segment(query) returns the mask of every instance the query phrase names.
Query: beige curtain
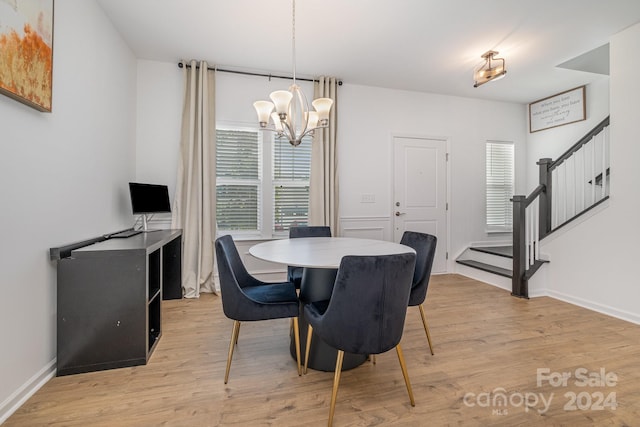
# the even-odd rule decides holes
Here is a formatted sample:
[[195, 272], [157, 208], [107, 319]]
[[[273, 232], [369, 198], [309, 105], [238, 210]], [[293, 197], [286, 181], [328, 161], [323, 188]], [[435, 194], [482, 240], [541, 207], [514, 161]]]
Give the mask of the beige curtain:
[[334, 102], [330, 113], [329, 128], [315, 130], [312, 147], [310, 187], [309, 225], [327, 225], [331, 227], [333, 236], [338, 236], [338, 178], [336, 144], [337, 116], [337, 89], [338, 83], [335, 77], [322, 77], [314, 83], [314, 98], [323, 97], [331, 98]]
[[209, 70], [206, 62], [191, 61], [190, 66], [183, 66], [185, 95], [184, 99], [177, 181], [172, 220], [172, 228], [179, 228], [183, 230], [183, 255], [182, 278], [183, 294], [185, 298], [198, 298], [201, 292], [215, 292], [213, 273], [215, 226], [215, 97], [215, 70]]

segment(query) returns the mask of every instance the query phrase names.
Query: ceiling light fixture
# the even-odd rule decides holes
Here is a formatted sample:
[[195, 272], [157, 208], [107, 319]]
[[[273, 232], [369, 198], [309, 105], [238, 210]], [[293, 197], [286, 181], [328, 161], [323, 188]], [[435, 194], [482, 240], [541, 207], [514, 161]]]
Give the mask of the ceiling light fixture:
[[293, 83], [288, 90], [282, 90], [271, 92], [270, 97], [273, 102], [267, 101], [256, 101], [253, 105], [256, 110], [261, 130], [275, 131], [277, 138], [286, 137], [294, 147], [300, 144], [303, 137], [312, 133], [315, 129], [329, 127], [329, 114], [334, 100], [327, 98], [319, 98], [311, 102], [316, 111], [310, 111], [308, 102], [300, 87], [296, 83], [295, 28], [295, 0], [292, 0], [292, 40], [293, 62]]
[[[494, 57], [499, 53], [491, 50], [481, 56], [484, 60], [484, 62], [477, 66], [474, 70], [474, 87], [478, 87], [481, 85], [490, 81], [494, 81], [504, 77], [507, 71], [505, 67], [505, 59]], [[497, 64], [491, 62], [493, 61], [497, 62]]]

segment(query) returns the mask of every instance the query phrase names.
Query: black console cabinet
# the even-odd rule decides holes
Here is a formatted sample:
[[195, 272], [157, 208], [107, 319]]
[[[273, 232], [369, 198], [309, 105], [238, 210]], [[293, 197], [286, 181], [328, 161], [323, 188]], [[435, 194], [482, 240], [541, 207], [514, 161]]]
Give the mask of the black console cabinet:
[[145, 364], [148, 360], [162, 334], [161, 313], [161, 299], [182, 298], [181, 277], [181, 245], [182, 234], [180, 230], [161, 230], [138, 234], [131, 237], [105, 240], [72, 250], [71, 255], [58, 261], [57, 284], [57, 376]]

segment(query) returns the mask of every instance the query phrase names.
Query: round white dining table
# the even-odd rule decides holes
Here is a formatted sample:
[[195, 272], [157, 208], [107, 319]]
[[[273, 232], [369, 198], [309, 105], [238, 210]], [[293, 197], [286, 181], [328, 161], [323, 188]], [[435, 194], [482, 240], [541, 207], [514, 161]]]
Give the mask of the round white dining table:
[[407, 253], [416, 253], [413, 248], [401, 244], [379, 240], [343, 237], [311, 237], [307, 238], [281, 239], [256, 244], [249, 249], [249, 253], [256, 258], [271, 262], [294, 266], [317, 268], [330, 268], [335, 269], [339, 267], [342, 257], [349, 255], [369, 256], [388, 255]]
[[[400, 244], [391, 242], [369, 239], [338, 237], [310, 237], [275, 240], [256, 244], [249, 249], [250, 254], [259, 259], [276, 263], [304, 268], [301, 282], [299, 298], [301, 303], [299, 320], [300, 328], [300, 342], [305, 344], [307, 333], [307, 322], [304, 316], [303, 304], [330, 299], [337, 272], [343, 257], [348, 255], [367, 256], [393, 255], [407, 253], [416, 253], [413, 248]], [[311, 343], [308, 366], [310, 368], [323, 371], [334, 371], [337, 350], [331, 347], [320, 338], [314, 336]], [[360, 365], [367, 359], [367, 355], [344, 353], [342, 370], [348, 370]], [[291, 355], [295, 358], [295, 346], [292, 338], [290, 348]]]

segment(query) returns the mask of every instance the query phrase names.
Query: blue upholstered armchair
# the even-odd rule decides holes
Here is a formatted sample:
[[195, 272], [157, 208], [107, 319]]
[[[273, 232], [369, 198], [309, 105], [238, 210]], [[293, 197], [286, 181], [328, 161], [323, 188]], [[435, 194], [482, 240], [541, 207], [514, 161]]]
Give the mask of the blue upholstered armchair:
[[[299, 227], [291, 227], [289, 230], [289, 238], [319, 237], [331, 237], [332, 235], [331, 230], [329, 226], [301, 226]], [[296, 289], [300, 289], [302, 278], [303, 268], [301, 267], [288, 266], [288, 281], [294, 283]]]
[[249, 274], [244, 266], [231, 236], [227, 235], [217, 239], [215, 243], [216, 256], [221, 290], [223, 310], [226, 316], [234, 321], [224, 381], [227, 384], [234, 347], [237, 342], [240, 328], [240, 322], [284, 318], [292, 318], [293, 320], [298, 372], [301, 376], [300, 350], [298, 325], [299, 303], [294, 285], [290, 282], [278, 283], [268, 283], [260, 281]]
[[328, 344], [338, 350], [328, 425], [332, 424], [344, 352], [360, 354], [379, 354], [395, 348], [397, 352], [411, 404], [415, 406], [413, 395], [401, 348], [399, 344], [403, 330], [416, 259], [416, 255], [412, 253], [407, 254], [376, 256], [345, 256], [340, 265], [330, 300], [305, 304], [304, 313], [309, 323], [306, 348], [305, 371], [306, 371], [312, 333], [314, 332]]
[[405, 231], [400, 242], [400, 243], [413, 248], [416, 252], [416, 265], [413, 277], [411, 291], [408, 306], [418, 306], [427, 338], [431, 354], [434, 354], [433, 348], [423, 305], [426, 298], [427, 291], [436, 250], [437, 240], [436, 236], [424, 233]]

